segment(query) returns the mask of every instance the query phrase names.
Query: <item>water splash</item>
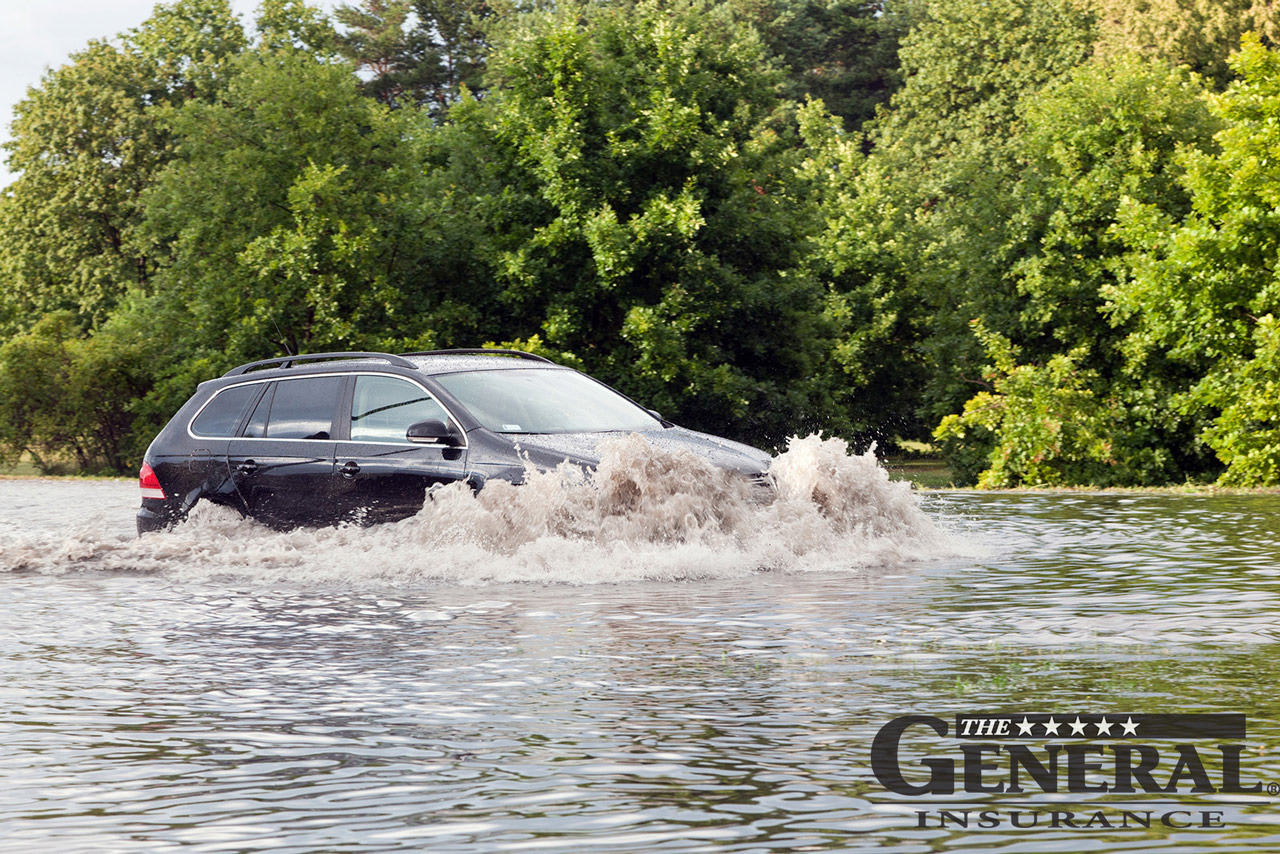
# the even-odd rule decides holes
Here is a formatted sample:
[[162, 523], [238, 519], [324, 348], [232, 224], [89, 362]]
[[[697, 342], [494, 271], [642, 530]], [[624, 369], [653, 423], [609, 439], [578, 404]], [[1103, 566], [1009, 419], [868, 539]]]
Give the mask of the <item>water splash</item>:
[[842, 440], [795, 437], [769, 468], [775, 489], [752, 484], [686, 451], [661, 450], [636, 434], [602, 444], [600, 466], [589, 476], [569, 465], [547, 472], [530, 471], [522, 486], [492, 481], [478, 496], [460, 484], [437, 490], [418, 515], [400, 522], [365, 528], [353, 526], [274, 532], [223, 507], [199, 504], [188, 520], [172, 530], [135, 539], [106, 536], [93, 524], [49, 538], [29, 537], [0, 545], [0, 568], [38, 572], [115, 571], [156, 572], [177, 579], [411, 584], [436, 581], [465, 584], [540, 582], [577, 584], [732, 577], [764, 571], [850, 571], [955, 553], [954, 542], [926, 516], [907, 483], [891, 482], [870, 451], [852, 455]]

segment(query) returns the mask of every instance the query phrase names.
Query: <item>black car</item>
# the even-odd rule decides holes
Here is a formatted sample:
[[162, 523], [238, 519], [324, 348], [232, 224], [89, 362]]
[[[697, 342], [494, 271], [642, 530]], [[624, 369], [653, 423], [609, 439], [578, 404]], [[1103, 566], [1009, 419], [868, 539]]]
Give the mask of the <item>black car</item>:
[[249, 362], [203, 384], [150, 444], [140, 471], [142, 505], [136, 517], [139, 534], [179, 522], [200, 499], [226, 505], [276, 528], [351, 522], [369, 523], [406, 518], [420, 510], [430, 487], [463, 480], [477, 491], [494, 478], [520, 483], [527, 463], [546, 470], [564, 462], [593, 468], [598, 441], [609, 435], [640, 433], [664, 448], [683, 447], [723, 468], [763, 481], [771, 456], [750, 446], [678, 427], [591, 377], [533, 354], [505, 349], [435, 351], [397, 355], [378, 353], [326, 353]]

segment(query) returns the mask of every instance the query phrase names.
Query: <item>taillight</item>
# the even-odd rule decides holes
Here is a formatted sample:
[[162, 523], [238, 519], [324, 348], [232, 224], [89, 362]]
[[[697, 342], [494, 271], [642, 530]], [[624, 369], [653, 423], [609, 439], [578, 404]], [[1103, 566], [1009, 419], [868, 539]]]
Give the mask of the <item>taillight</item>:
[[139, 480], [141, 489], [141, 494], [143, 498], [161, 499], [166, 499], [167, 497], [154, 471], [148, 463], [144, 462], [141, 467]]

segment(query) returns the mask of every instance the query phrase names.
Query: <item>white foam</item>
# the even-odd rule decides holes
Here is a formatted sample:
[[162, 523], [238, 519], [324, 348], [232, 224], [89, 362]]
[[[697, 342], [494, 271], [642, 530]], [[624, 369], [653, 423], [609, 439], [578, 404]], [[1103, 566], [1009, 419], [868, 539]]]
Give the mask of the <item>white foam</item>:
[[59, 536], [20, 537], [0, 546], [0, 567], [37, 572], [113, 571], [156, 572], [177, 579], [407, 584], [440, 581], [461, 584], [525, 582], [588, 584], [627, 581], [734, 577], [759, 572], [847, 571], [955, 554], [955, 543], [926, 516], [908, 484], [890, 481], [871, 453], [850, 454], [844, 441], [816, 437], [794, 438], [770, 466], [777, 492], [756, 487], [686, 451], [660, 450], [634, 434], [603, 446], [601, 464], [590, 477], [567, 465], [548, 472], [529, 471], [524, 485], [491, 482], [477, 495], [461, 484], [437, 490], [418, 515], [397, 523], [370, 527], [344, 526], [276, 533], [223, 507], [199, 504], [188, 520], [171, 530], [134, 539], [106, 535], [92, 524]]

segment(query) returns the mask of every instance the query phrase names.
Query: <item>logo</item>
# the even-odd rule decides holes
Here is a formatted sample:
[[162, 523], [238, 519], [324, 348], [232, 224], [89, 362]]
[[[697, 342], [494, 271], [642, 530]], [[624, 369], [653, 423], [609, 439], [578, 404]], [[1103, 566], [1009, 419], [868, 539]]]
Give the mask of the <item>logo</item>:
[[[878, 730], [871, 747], [871, 770], [881, 786], [898, 795], [922, 799], [966, 793], [1006, 804], [1010, 797], [1020, 800], [1045, 795], [1079, 796], [1066, 804], [1056, 797], [1050, 809], [921, 810], [916, 813], [918, 827], [1001, 827], [1151, 827], [1154, 823], [1176, 828], [1224, 826], [1222, 809], [1123, 809], [1134, 799], [1113, 796], [1155, 796], [1162, 801], [1205, 794], [1247, 796], [1276, 795], [1280, 786], [1249, 779], [1242, 768], [1246, 722], [1244, 714], [956, 714], [953, 728], [941, 717], [913, 715], [895, 718]], [[945, 756], [919, 755], [922, 738], [936, 743], [936, 736], [955, 740]], [[1062, 809], [1103, 795], [1110, 800], [1091, 802], [1105, 808], [1082, 811]]]

